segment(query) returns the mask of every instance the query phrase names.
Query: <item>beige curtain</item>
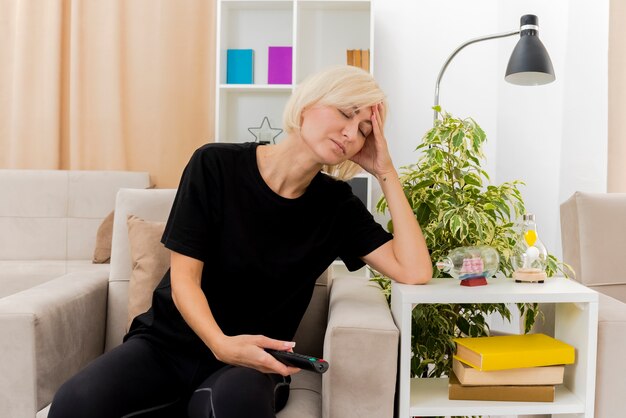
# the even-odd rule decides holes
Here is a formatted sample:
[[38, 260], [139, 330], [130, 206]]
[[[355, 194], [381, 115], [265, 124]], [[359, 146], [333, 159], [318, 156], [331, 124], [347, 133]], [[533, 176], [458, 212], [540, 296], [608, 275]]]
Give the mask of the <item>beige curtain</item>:
[[215, 0], [0, 0], [0, 168], [28, 168], [148, 171], [157, 187], [175, 187], [185, 164], [195, 148], [204, 143], [213, 141], [214, 110]]
[[626, 27], [623, 23], [626, 19], [626, 3], [622, 0], [610, 0], [609, 38], [609, 48], [608, 113], [608, 178], [607, 191], [612, 192], [626, 192]]

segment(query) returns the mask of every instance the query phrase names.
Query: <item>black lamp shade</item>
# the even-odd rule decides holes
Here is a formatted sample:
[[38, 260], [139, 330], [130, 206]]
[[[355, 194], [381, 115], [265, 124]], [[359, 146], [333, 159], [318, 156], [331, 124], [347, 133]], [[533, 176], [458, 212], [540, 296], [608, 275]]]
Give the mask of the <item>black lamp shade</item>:
[[[521, 36], [511, 55], [506, 71], [505, 80], [510, 83], [518, 85], [541, 85], [549, 83], [555, 80], [555, 77], [552, 63], [547, 51], [537, 35], [537, 26], [527, 30], [525, 24], [532, 24], [536, 25], [536, 16], [530, 15], [524, 15], [522, 19]], [[529, 21], [529, 17], [534, 19]]]

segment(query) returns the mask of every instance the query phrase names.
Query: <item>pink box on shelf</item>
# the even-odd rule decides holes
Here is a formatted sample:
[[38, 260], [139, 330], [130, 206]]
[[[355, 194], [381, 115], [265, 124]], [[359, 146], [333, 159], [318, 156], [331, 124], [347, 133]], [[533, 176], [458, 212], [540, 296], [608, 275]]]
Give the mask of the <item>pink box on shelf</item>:
[[292, 84], [292, 47], [288, 46], [269, 46], [268, 73], [268, 84]]

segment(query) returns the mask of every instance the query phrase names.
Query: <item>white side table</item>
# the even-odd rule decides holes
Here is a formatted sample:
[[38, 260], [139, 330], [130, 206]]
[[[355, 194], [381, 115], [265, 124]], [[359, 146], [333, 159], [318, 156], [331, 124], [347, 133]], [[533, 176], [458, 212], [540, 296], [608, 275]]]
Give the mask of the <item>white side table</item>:
[[[598, 296], [596, 292], [572, 280], [563, 278], [549, 278], [544, 284], [516, 283], [511, 279], [490, 279], [488, 285], [475, 287], [460, 286], [459, 281], [454, 279], [434, 279], [425, 285], [407, 285], [392, 283], [391, 308], [394, 320], [401, 333], [400, 340], [397, 418], [408, 418], [417, 416], [491, 415], [548, 414], [565, 414], [558, 417], [593, 418], [594, 411], [598, 308]], [[411, 325], [412, 309], [416, 304], [433, 303], [518, 303], [523, 302], [555, 303], [555, 337], [575, 347], [576, 351], [576, 362], [565, 367], [564, 384], [557, 386], [555, 402], [525, 402], [465, 401], [448, 399], [448, 378], [420, 379], [410, 377], [411, 337]]]

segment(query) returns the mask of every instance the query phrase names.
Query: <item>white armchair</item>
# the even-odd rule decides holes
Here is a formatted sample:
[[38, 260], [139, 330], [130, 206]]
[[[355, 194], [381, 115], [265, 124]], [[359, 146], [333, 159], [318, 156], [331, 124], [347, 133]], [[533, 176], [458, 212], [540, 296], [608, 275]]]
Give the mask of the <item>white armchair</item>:
[[[333, 279], [326, 274], [319, 278], [313, 297], [295, 338], [300, 351], [324, 357], [332, 366], [323, 376], [311, 372], [303, 371], [294, 376], [289, 402], [279, 414], [279, 418], [384, 418], [393, 416], [397, 364], [398, 332], [392, 319], [389, 308], [378, 286], [364, 278], [344, 277]], [[89, 360], [121, 343], [127, 324], [129, 281], [132, 269], [126, 220], [129, 213], [149, 221], [162, 221], [166, 219], [175, 194], [174, 190], [145, 190], [123, 189], [117, 194], [110, 276], [107, 280], [84, 278], [74, 281], [67, 279], [70, 288], [56, 288], [52, 282], [32, 295], [27, 305], [22, 310], [23, 314], [34, 317], [39, 324], [31, 340], [25, 339], [24, 356], [34, 356], [37, 363], [53, 362], [47, 368], [51, 373], [39, 374], [30, 386], [6, 391], [22, 390], [30, 398], [28, 406], [14, 405], [10, 410], [0, 404], [0, 416], [32, 418], [37, 410], [49, 403], [56, 389], [67, 377], [85, 365]], [[4, 356], [8, 347], [0, 343], [0, 357]], [[26, 303], [26, 295], [14, 300], [15, 304]], [[47, 408], [37, 413], [37, 418], [47, 417]], [[10, 353], [15, 359], [17, 346], [12, 346]], [[14, 385], [19, 381], [17, 374], [12, 376]], [[26, 368], [20, 375], [33, 372]], [[20, 365], [15, 365], [16, 374]]]

